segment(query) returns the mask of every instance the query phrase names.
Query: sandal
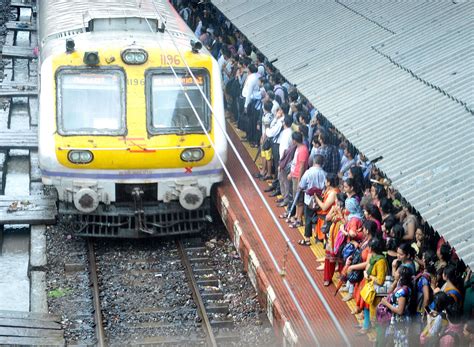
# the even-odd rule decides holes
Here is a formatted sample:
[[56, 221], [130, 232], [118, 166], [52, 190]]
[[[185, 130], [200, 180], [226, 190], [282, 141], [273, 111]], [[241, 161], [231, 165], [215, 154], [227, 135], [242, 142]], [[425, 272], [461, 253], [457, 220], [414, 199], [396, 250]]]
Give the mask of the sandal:
[[296, 221], [288, 226], [291, 228], [298, 228], [302, 226], [302, 223], [300, 221]]
[[324, 271], [324, 264], [320, 264], [316, 269], [318, 271]]
[[332, 283], [329, 281], [324, 281], [323, 285], [326, 287], [330, 285]]
[[368, 330], [363, 328], [359, 330], [358, 331], [355, 335], [356, 336], [362, 336], [367, 335], [368, 331]]
[[286, 213], [284, 213], [280, 215], [279, 216], [280, 219], [286, 219], [288, 217], [288, 213], [284, 212]]
[[309, 240], [302, 239], [298, 241], [298, 244], [304, 246], [311, 246], [311, 241]]

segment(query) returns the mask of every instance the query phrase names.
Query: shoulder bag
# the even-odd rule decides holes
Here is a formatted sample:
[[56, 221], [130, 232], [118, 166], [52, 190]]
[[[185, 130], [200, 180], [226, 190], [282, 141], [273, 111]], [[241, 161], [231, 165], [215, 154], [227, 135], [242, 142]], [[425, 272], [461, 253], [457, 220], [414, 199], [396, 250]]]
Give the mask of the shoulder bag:
[[360, 294], [360, 295], [366, 303], [370, 305], [374, 301], [376, 294], [374, 286], [373, 281], [369, 280], [367, 280], [363, 288], [361, 289]]

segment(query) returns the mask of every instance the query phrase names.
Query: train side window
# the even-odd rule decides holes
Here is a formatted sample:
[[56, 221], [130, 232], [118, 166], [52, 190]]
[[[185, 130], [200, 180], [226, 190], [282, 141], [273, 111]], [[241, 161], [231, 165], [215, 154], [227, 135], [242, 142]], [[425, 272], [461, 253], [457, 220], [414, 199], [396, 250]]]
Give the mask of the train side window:
[[[179, 77], [179, 81], [171, 71], [154, 70], [148, 72], [146, 77], [147, 91], [147, 109], [148, 129], [151, 134], [171, 133], [203, 133], [202, 125], [191, 106], [193, 105], [206, 130], [210, 131], [210, 111], [201, 93], [190, 75], [188, 75], [186, 70], [179, 69], [175, 69]], [[193, 71], [200, 88], [202, 88], [207, 98], [209, 98], [209, 77], [206, 71], [201, 69]], [[184, 90], [186, 91], [191, 103], [187, 100]]]
[[90, 134], [121, 135], [126, 133], [125, 114], [125, 76], [121, 70], [101, 70], [63, 69], [57, 73], [57, 108], [58, 132], [63, 135], [81, 135]]

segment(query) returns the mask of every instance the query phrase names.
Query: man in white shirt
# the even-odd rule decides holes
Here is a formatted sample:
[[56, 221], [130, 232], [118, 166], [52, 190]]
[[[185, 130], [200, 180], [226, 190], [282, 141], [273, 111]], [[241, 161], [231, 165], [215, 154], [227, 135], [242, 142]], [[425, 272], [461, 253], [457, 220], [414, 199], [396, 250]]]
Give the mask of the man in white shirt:
[[261, 96], [259, 81], [260, 76], [257, 71], [257, 67], [253, 64], [250, 64], [248, 68], [250, 73], [245, 82], [244, 86], [242, 90], [242, 95], [245, 99], [244, 106], [244, 111], [246, 119], [247, 125], [245, 130], [247, 139], [252, 147], [256, 147], [258, 142], [257, 125], [257, 121], [259, 113], [255, 108], [256, 98], [259, 94]]
[[[272, 152], [272, 158], [273, 162], [272, 163], [273, 171], [277, 176], [278, 170], [278, 165], [280, 157], [279, 152], [280, 141], [279, 139], [283, 129], [284, 114], [282, 109], [279, 106], [276, 112], [275, 116], [269, 126], [265, 131], [265, 135], [273, 139]], [[276, 178], [272, 184], [275, 191], [279, 192], [279, 182]]]
[[242, 97], [245, 98], [244, 107], [245, 112], [247, 112], [248, 105], [251, 103], [252, 99], [252, 95], [255, 93], [259, 93], [260, 90], [259, 85], [259, 80], [260, 76], [257, 71], [258, 71], [256, 66], [254, 64], [250, 64], [248, 67], [249, 73], [242, 89]]
[[220, 69], [222, 77], [223, 87], [224, 88], [227, 83], [229, 79], [230, 72], [232, 67], [230, 63], [230, 58], [231, 54], [228, 48], [224, 46], [223, 46], [221, 50], [221, 55], [218, 60], [218, 65]]
[[279, 154], [280, 158], [282, 157], [284, 152], [289, 148], [292, 143], [292, 132], [293, 132], [291, 127], [292, 123], [292, 118], [287, 118], [290, 116], [285, 116], [284, 119], [284, 128], [279, 137]]
[[352, 166], [355, 166], [356, 162], [352, 154], [347, 147], [344, 150], [344, 155], [342, 159], [341, 160], [341, 167], [339, 173], [338, 172], [339, 177], [345, 180], [349, 177], [349, 171]]
[[[287, 115], [284, 118], [284, 122], [283, 129], [280, 134], [278, 141], [279, 141], [279, 150], [280, 162], [285, 151], [288, 150], [292, 143], [292, 134], [293, 132], [291, 127], [292, 123], [292, 118]], [[282, 207], [286, 206], [290, 203], [291, 197], [290, 181], [288, 178], [288, 173], [278, 165], [278, 177], [280, 185], [280, 191], [282, 196], [282, 200], [280, 201], [278, 206]]]

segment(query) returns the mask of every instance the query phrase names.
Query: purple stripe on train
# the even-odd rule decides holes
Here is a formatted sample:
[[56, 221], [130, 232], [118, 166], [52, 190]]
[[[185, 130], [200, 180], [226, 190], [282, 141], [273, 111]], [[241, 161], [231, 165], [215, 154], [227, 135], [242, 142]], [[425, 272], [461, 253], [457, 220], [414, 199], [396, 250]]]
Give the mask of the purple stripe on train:
[[224, 173], [222, 169], [215, 169], [211, 170], [193, 171], [192, 173], [183, 171], [183, 172], [156, 173], [144, 174], [109, 174], [105, 173], [101, 174], [93, 173], [67, 172], [58, 172], [45, 170], [41, 170], [42, 175], [52, 177], [84, 178], [89, 179], [160, 179], [182, 177], [193, 177], [207, 175], [220, 174]]

